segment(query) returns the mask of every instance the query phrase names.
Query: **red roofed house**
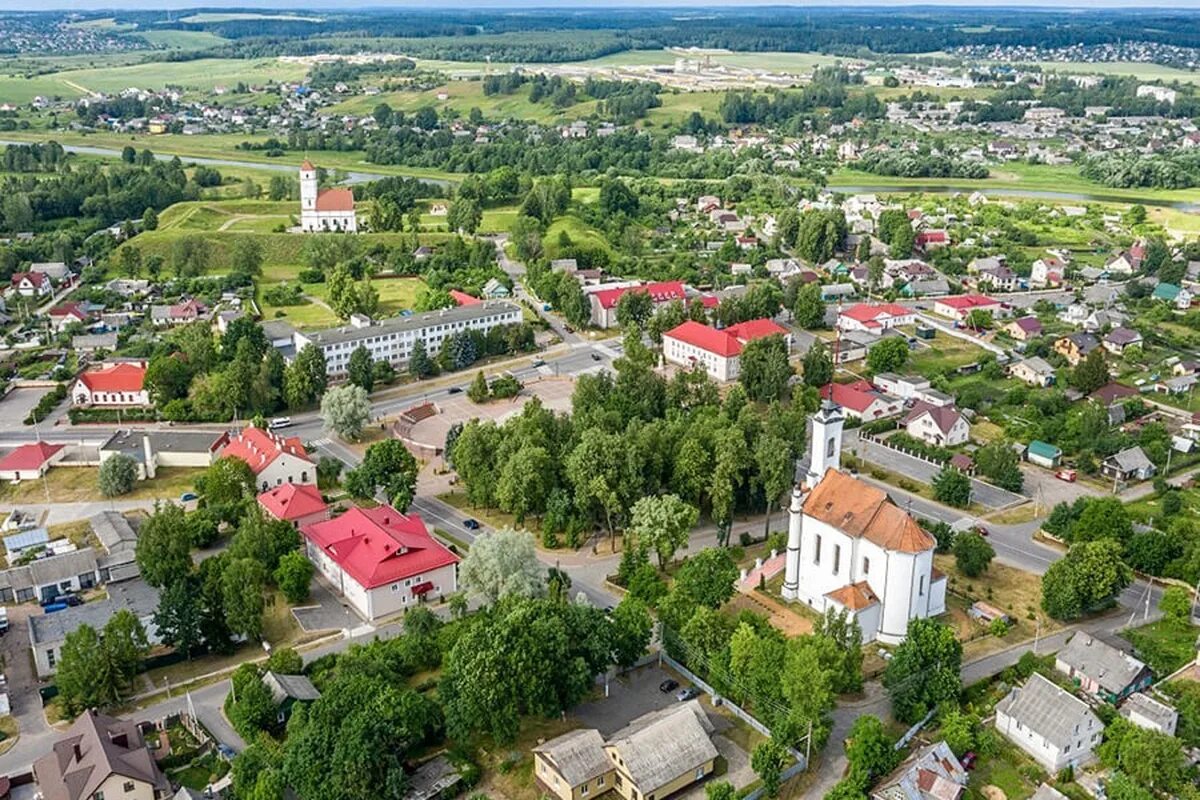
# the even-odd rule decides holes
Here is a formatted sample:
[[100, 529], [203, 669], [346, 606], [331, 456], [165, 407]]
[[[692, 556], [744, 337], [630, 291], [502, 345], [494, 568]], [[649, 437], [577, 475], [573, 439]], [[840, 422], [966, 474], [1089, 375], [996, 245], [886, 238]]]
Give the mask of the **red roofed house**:
[[450, 289], [448, 293], [458, 306], [466, 306], [479, 304], [483, 301], [478, 298], [458, 290]]
[[915, 239], [915, 248], [923, 252], [928, 252], [932, 250], [947, 246], [949, 243], [948, 233], [944, 230], [925, 230], [917, 233]]
[[743, 346], [750, 341], [773, 335], [782, 335], [791, 350], [791, 335], [787, 330], [768, 319], [756, 319], [733, 325], [721, 330], [689, 320], [663, 334], [663, 354], [666, 361], [690, 368], [700, 363], [712, 378], [722, 382], [735, 380], [739, 375], [740, 355]]
[[301, 531], [305, 539], [307, 555], [321, 573], [366, 620], [372, 621], [414, 606], [428, 595], [445, 596], [457, 591], [456, 568], [458, 557], [430, 535], [422, 519], [416, 514], [404, 515], [386, 504], [372, 509], [354, 508], [333, 519], [304, 526]]
[[254, 473], [260, 490], [264, 492], [273, 487], [291, 483], [312, 484], [316, 479], [316, 468], [298, 437], [286, 438], [253, 426], [249, 426], [230, 438], [220, 453], [220, 457], [232, 457], [245, 461]]
[[970, 431], [968, 422], [953, 405], [937, 406], [919, 400], [913, 406], [903, 423], [908, 434], [935, 446], [949, 447], [965, 443], [969, 438]]
[[650, 295], [656, 307], [674, 301], [686, 302], [686, 295], [682, 281], [669, 281], [636, 286], [625, 286], [600, 290], [590, 294], [591, 312], [591, 321], [594, 326], [604, 329], [617, 325], [616, 312], [618, 301], [627, 292], [644, 292]]
[[316, 485], [289, 483], [265, 491], [258, 495], [257, 500], [260, 506], [273, 518], [290, 523], [297, 528], [328, 520], [331, 512]]
[[979, 310], [991, 313], [994, 318], [1000, 316], [1002, 309], [1001, 303], [994, 299], [978, 294], [943, 297], [934, 302], [934, 313], [963, 322], [972, 311]]
[[915, 311], [898, 304], [871, 304], [861, 303], [839, 312], [836, 326], [843, 331], [864, 331], [878, 334], [885, 330], [899, 326], [915, 324]]
[[19, 446], [0, 461], [0, 480], [14, 481], [35, 479], [43, 476], [52, 464], [62, 459], [66, 455], [65, 445], [39, 442]]
[[151, 406], [148, 390], [143, 387], [147, 364], [140, 362], [105, 363], [90, 368], [79, 375], [71, 391], [72, 404], [77, 406], [123, 407]]
[[22, 272], [11, 275], [11, 288], [23, 297], [40, 297], [51, 294], [53, 290], [52, 280], [47, 274], [36, 272]]
[[301, 221], [300, 227], [305, 232], [357, 232], [357, 222], [353, 192], [347, 188], [336, 188], [320, 189], [316, 167], [306, 159], [300, 169]]
[[69, 325], [76, 322], [81, 323], [87, 322], [92, 316], [80, 304], [72, 301], [59, 304], [49, 310], [48, 314], [53, 329], [57, 332], [61, 332]]
[[826, 386], [822, 391], [822, 397], [831, 400], [842, 408], [845, 414], [866, 421], [885, 418], [897, 415], [903, 410], [903, 401], [899, 398], [881, 392], [864, 379], [850, 384], [842, 384], [834, 383]]

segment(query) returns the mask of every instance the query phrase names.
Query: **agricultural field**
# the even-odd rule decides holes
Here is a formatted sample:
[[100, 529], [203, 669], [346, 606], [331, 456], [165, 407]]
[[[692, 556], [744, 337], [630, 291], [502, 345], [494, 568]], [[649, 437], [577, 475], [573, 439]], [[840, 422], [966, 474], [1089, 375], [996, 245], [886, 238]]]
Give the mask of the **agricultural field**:
[[[547, 103], [534, 103], [529, 100], [530, 87], [523, 87], [511, 94], [484, 95], [482, 81], [452, 81], [429, 90], [412, 92], [404, 91], [387, 92], [373, 97], [359, 96], [333, 106], [330, 112], [342, 114], [367, 114], [379, 104], [386, 103], [394, 109], [410, 113], [429, 105], [439, 110], [449, 109], [466, 118], [472, 108], [479, 108], [487, 119], [515, 118], [535, 121], [544, 124], [565, 122], [589, 116], [597, 110], [595, 101], [579, 103], [560, 110]], [[444, 94], [446, 99], [439, 99]]]
[[306, 67], [272, 58], [246, 60], [236, 59], [206, 59], [178, 62], [156, 62], [115, 68], [68, 70], [51, 76], [67, 85], [78, 87], [85, 92], [117, 92], [130, 87], [156, 90], [171, 86], [179, 86], [186, 90], [207, 91], [218, 85], [234, 85], [240, 81], [248, 85], [272, 82], [300, 80], [307, 74]]
[[144, 40], [153, 46], [170, 49], [197, 50], [218, 46], [227, 43], [227, 39], [207, 31], [161, 30], [134, 31], [131, 35]]
[[1149, 204], [1200, 203], [1200, 189], [1173, 190], [1147, 188], [1125, 189], [1110, 188], [1084, 179], [1076, 167], [1069, 165], [1053, 165], [1008, 163], [1001, 166], [992, 166], [990, 177], [983, 179], [908, 178], [878, 175], [846, 167], [839, 168], [829, 178], [830, 188], [861, 186], [894, 187], [898, 192], [906, 189], [930, 191], [949, 190], [967, 192], [976, 191], [1002, 191], [1008, 196], [1020, 196], [1023, 190], [1038, 193], [1048, 192], [1063, 195], [1062, 199], [1076, 199], [1080, 201], [1142, 203]]

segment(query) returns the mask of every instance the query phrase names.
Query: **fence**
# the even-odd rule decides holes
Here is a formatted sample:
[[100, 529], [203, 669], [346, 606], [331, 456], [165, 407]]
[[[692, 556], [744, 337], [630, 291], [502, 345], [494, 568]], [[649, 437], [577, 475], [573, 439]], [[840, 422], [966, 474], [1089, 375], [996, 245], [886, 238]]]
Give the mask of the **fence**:
[[[719, 705], [747, 724], [756, 731], [769, 738], [772, 736], [770, 729], [759, 721], [748, 712], [724, 698], [709, 684], [671, 657], [664, 651], [660, 650], [659, 655], [660, 664], [665, 663], [711, 696], [714, 705]], [[789, 746], [788, 751], [797, 760], [796, 769], [793, 775], [807, 767], [807, 761], [803, 754]]]

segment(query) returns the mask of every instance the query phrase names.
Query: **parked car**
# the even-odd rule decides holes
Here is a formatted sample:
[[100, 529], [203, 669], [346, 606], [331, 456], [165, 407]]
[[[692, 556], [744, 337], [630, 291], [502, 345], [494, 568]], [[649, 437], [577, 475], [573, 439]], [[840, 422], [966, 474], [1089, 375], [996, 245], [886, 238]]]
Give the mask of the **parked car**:
[[594, 352], [591, 355], [592, 360], [597, 362], [602, 360], [602, 356], [598, 353]]
[[469, 519], [464, 520], [463, 525], [467, 529], [472, 531], [480, 529], [480, 523], [476, 520], [472, 518], [467, 518]]
[[672, 679], [666, 679], [659, 686], [660, 691], [664, 693], [669, 693], [677, 689], [679, 685], [678, 682]]
[[63, 603], [70, 607], [75, 607], [83, 604], [84, 602], [83, 598], [75, 594], [64, 594], [56, 597], [53, 602], [56, 603]]
[[231, 761], [237, 754], [235, 750], [229, 746], [224, 744], [218, 744], [217, 749], [218, 753], [224, 758]]
[[676, 699], [681, 702], [690, 700], [699, 696], [700, 692], [696, 687], [688, 687], [679, 691], [676, 695]]
[[971, 770], [974, 768], [977, 758], [977, 754], [973, 751], [969, 751], [965, 753], [960, 762], [964, 769]]
[[989, 529], [982, 525], [976, 524], [971, 530], [981, 536], [986, 537], [990, 535]]
[[186, 503], [194, 501], [198, 499], [198, 495], [193, 492], [185, 492], [180, 495], [180, 502]]
[[1056, 470], [1055, 477], [1066, 482], [1076, 482], [1077, 478], [1077, 471], [1074, 469], [1069, 469], [1065, 468], [1057, 471]]
[[462, 393], [464, 390], [460, 387], [452, 387], [447, 390], [447, 393], [452, 395]]

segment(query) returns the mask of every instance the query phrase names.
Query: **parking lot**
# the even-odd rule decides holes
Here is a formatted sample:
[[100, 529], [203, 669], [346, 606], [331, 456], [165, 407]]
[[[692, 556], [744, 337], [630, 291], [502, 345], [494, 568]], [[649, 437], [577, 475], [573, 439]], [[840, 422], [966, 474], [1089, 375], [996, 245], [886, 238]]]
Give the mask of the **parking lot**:
[[[676, 692], [690, 684], [679, 676], [656, 665], [649, 665], [625, 674], [609, 682], [608, 697], [585, 703], [575, 708], [572, 715], [578, 719], [582, 727], [590, 727], [599, 730], [602, 736], [608, 737], [641, 715], [677, 704]], [[741, 738], [742, 731], [732, 731], [733, 726], [744, 724], [714, 710], [709, 696], [701, 694], [700, 699], [714, 728], [713, 743], [727, 763], [727, 772], [719, 778], [729, 782], [736, 788], [741, 788], [754, 781], [755, 777], [746, 751], [733, 740]], [[681, 798], [704, 798], [704, 784], [698, 784], [679, 794]], [[669, 692], [660, 691], [660, 685], [668, 679], [677, 681], [681, 686]]]
[[322, 579], [314, 577], [311, 587], [310, 599], [307, 605], [293, 609], [292, 614], [304, 631], [309, 633], [335, 630], [354, 629], [364, 624], [362, 618], [351, 608], [342, 601]]
[[520, 413], [525, 403], [532, 397], [537, 396], [548, 410], [557, 412], [570, 410], [571, 396], [574, 390], [574, 381], [566, 378], [547, 378], [528, 383], [517, 397], [510, 400], [499, 400], [479, 405], [470, 400], [465, 392], [440, 396], [434, 402], [440, 413], [414, 424], [409, 434], [410, 440], [432, 447], [441, 447], [450, 428], [457, 423], [463, 423], [473, 418], [490, 419], [500, 422], [512, 414]]
[[[0, 430], [28, 432], [33, 439], [32, 428], [24, 425], [24, 420], [34, 408], [43, 396], [50, 390], [41, 388], [19, 388], [11, 391], [0, 400]], [[65, 411], [70, 401], [68, 397], [48, 417], [48, 422], [55, 419]]]

